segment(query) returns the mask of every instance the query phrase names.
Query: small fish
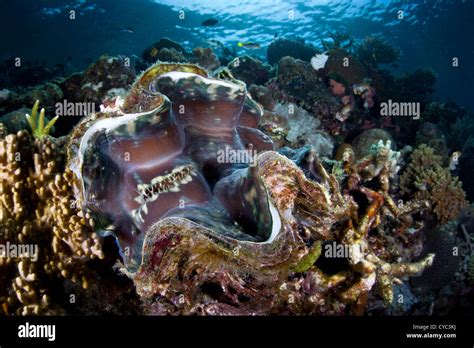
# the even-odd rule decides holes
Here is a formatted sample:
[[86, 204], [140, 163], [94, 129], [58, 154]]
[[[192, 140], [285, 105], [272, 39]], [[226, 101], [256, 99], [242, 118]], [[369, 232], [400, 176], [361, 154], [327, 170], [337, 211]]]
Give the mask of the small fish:
[[156, 47], [153, 47], [150, 52], [150, 56], [154, 58], [156, 57], [159, 51]]
[[237, 46], [248, 49], [256, 49], [260, 48], [260, 45], [258, 43], [250, 42], [239, 42], [238, 41]]
[[121, 32], [134, 33], [134, 30], [130, 28], [125, 28], [121, 29]]
[[206, 20], [201, 23], [202, 26], [212, 26], [216, 25], [219, 21], [216, 19], [211, 18]]
[[392, 67], [399, 68], [399, 65], [395, 63], [392, 63]]
[[67, 56], [66, 59], [67, 61], [71, 61], [72, 60], [72, 56]]
[[461, 157], [461, 153], [460, 151], [456, 151], [451, 155], [449, 164], [449, 168], [451, 171], [455, 171], [459, 162], [459, 158]]
[[208, 41], [207, 39], [207, 43], [211, 46], [220, 48], [224, 48], [224, 44], [221, 42], [217, 40], [211, 39], [209, 39]]

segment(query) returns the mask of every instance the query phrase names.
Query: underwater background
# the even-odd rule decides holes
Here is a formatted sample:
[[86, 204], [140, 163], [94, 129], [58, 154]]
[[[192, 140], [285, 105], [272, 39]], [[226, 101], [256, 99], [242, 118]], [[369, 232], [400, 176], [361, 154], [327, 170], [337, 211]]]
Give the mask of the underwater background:
[[[139, 55], [151, 42], [166, 36], [187, 48], [206, 45], [207, 40], [214, 39], [232, 47], [240, 41], [252, 41], [260, 44], [261, 49], [252, 51], [254, 55], [264, 58], [266, 49], [275, 37], [300, 38], [321, 48], [321, 40], [331, 39], [331, 32], [339, 31], [351, 33], [356, 42], [370, 35], [379, 35], [403, 52], [395, 72], [412, 71], [419, 67], [432, 68], [437, 75], [436, 95], [448, 98], [473, 111], [474, 103], [469, 87], [474, 83], [474, 72], [473, 68], [451, 69], [451, 59], [457, 56], [462, 65], [471, 63], [474, 58], [474, 48], [468, 36], [474, 28], [471, 18], [474, 8], [474, 2], [466, 0], [441, 0], [407, 1], [371, 0], [332, 1], [328, 0], [298, 1], [187, 1], [155, 1], [141, 0], [93, 1], [29, 0], [15, 1], [1, 0], [0, 5], [0, 29], [7, 34], [2, 36], [0, 59], [22, 56], [26, 61], [43, 62], [49, 66], [62, 63], [71, 71], [81, 70], [103, 54]], [[212, 27], [203, 27], [200, 23], [210, 17], [218, 19], [219, 23]], [[70, 9], [77, 9], [77, 20], [71, 22], [67, 16]], [[399, 10], [404, 10], [405, 19], [401, 21], [396, 17]], [[185, 20], [179, 18], [178, 10], [185, 10]], [[239, 54], [246, 49], [238, 49]]]
[[[175, 1], [171, 0], [0, 0], [0, 281], [1, 315], [59, 314], [206, 315], [472, 315], [474, 306], [474, 97], [474, 46], [472, 41], [474, 0], [400, 1], [376, 0]], [[18, 251], [21, 246], [37, 246], [23, 257]]]

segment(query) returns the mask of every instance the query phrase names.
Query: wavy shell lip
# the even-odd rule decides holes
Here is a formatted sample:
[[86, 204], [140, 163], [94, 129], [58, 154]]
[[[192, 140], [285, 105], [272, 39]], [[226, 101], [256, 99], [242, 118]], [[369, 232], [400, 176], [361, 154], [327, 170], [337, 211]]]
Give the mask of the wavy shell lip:
[[[176, 292], [185, 294], [186, 298], [201, 297], [202, 293], [196, 293], [202, 284], [217, 278], [224, 283], [223, 287], [230, 286], [249, 298], [249, 302], [242, 303], [243, 313], [259, 313], [260, 308], [268, 308], [272, 306], [272, 297], [278, 289], [274, 288], [288, 275], [288, 265], [292, 263], [300, 240], [296, 232], [280, 214], [285, 205], [271, 197], [281, 189], [278, 183], [269, 185], [273, 178], [268, 169], [278, 163], [283, 173], [287, 167], [303, 179], [303, 174], [289, 159], [272, 151], [268, 151], [258, 154], [256, 167], [243, 170], [254, 170], [253, 175], [259, 178], [264, 189], [263, 194], [268, 203], [272, 225], [270, 235], [255, 240], [242, 240], [231, 234], [222, 233], [216, 226], [207, 226], [186, 217], [176, 216], [159, 220], [149, 231], [144, 239], [142, 264], [136, 272], [132, 274], [138, 293], [144, 298], [150, 298], [158, 294], [171, 299]], [[182, 262], [182, 281], [175, 283], [176, 264]], [[196, 280], [191, 276], [195, 268], [200, 273]], [[241, 277], [249, 277], [245, 285], [240, 281]], [[193, 257], [184, 256], [191, 250]], [[226, 184], [232, 186], [232, 180], [228, 180]], [[201, 304], [207, 306], [205, 298]], [[188, 282], [198, 282], [192, 285]], [[244, 191], [243, 196], [249, 193]], [[262, 176], [267, 172], [267, 177]]]
[[187, 151], [205, 174], [212, 185], [218, 180], [232, 172], [234, 166], [217, 163], [216, 154], [221, 147], [228, 146], [234, 151], [244, 150], [250, 145], [258, 151], [273, 149], [273, 144], [269, 138], [255, 128], [263, 112], [260, 106], [251, 99], [247, 93], [244, 85], [213, 79], [190, 73], [177, 71], [164, 74], [159, 76], [149, 86], [151, 93], [164, 93], [172, 102], [174, 112], [184, 127], [187, 140]]
[[210, 79], [194, 74], [183, 72], [171, 72], [160, 76], [149, 86], [152, 93], [162, 93], [172, 100], [177, 116], [185, 127], [189, 127], [190, 132], [195, 129], [207, 131], [209, 136], [213, 135], [218, 136], [220, 132], [234, 131], [239, 120], [242, 106], [247, 92], [243, 86], [237, 85], [224, 81]]
[[[130, 272], [136, 272], [142, 261], [142, 245], [147, 232], [153, 224], [163, 219], [175, 216], [185, 217], [226, 234], [232, 235], [238, 240], [250, 242], [271, 242], [278, 234], [281, 224], [277, 210], [268, 199], [265, 187], [254, 169], [232, 163], [219, 163], [217, 156], [218, 150], [228, 146], [231, 150], [246, 150], [248, 146], [256, 151], [273, 149], [272, 141], [252, 126], [257, 125], [263, 109], [247, 95], [245, 85], [208, 78], [206, 74], [192, 72], [192, 67], [181, 67], [173, 72], [174, 65], [153, 66], [139, 78], [126, 99], [123, 108], [124, 114], [98, 118], [84, 123], [86, 130], [78, 136], [78, 151], [71, 161], [78, 179], [80, 200], [93, 218], [98, 232], [116, 237], [125, 265]], [[228, 195], [231, 191], [236, 193], [235, 197]], [[245, 121], [240, 125], [241, 116]]]
[[[127, 114], [119, 117], [102, 119], [94, 123], [81, 138], [79, 149], [80, 154], [79, 157], [80, 160], [79, 169], [75, 174], [81, 179], [81, 172], [84, 165], [82, 161], [85, 155], [86, 150], [90, 144], [94, 135], [98, 132], [105, 132], [106, 134], [112, 132], [127, 133], [132, 134], [137, 132], [137, 123], [142, 119], [153, 117], [166, 110], [169, 106], [170, 102], [164, 97], [163, 103], [157, 108], [147, 112], [131, 114]], [[156, 121], [160, 122], [161, 121], [160, 117], [157, 117]]]
[[[162, 106], [149, 112], [133, 114], [99, 120], [90, 127], [82, 137], [79, 148], [80, 160], [78, 178], [82, 178], [82, 195], [86, 209], [90, 210], [103, 234], [120, 235], [120, 241], [124, 256], [129, 255], [131, 264], [138, 262], [136, 255], [140, 253], [134, 245], [144, 237], [140, 236], [154, 221], [155, 216], [160, 217], [179, 204], [181, 199], [186, 203], [200, 204], [207, 203], [210, 198], [210, 193], [202, 176], [195, 171], [193, 163], [181, 155], [184, 146], [183, 131], [172, 115], [169, 101], [164, 97]], [[117, 193], [110, 189], [110, 184], [118, 185], [120, 189]], [[179, 191], [186, 187], [186, 196], [182, 197]], [[184, 176], [184, 169], [188, 170]]]

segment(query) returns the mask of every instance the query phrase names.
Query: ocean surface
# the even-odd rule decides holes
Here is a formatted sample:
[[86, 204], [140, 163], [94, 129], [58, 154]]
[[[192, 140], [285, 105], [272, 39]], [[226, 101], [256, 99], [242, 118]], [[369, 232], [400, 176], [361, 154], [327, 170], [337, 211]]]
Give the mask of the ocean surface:
[[[356, 42], [369, 35], [378, 35], [394, 46], [401, 49], [402, 55], [396, 67], [388, 67], [398, 74], [412, 71], [420, 67], [433, 69], [437, 75], [437, 93], [441, 98], [450, 99], [472, 111], [474, 107], [471, 88], [474, 83], [474, 47], [472, 37], [474, 30], [474, 1], [464, 0], [424, 0], [414, 1], [358, 0], [337, 1], [327, 0], [238, 0], [205, 0], [201, 1], [185, 0], [77, 0], [73, 1], [55, 0], [0, 0], [0, 60], [19, 57], [27, 61], [43, 62], [47, 65], [65, 65], [70, 72], [82, 70], [103, 54], [140, 55], [145, 48], [162, 37], [167, 37], [178, 42], [187, 49], [199, 46], [206, 46], [209, 39], [218, 40], [227, 46], [236, 48], [238, 54], [247, 49], [236, 46], [238, 42], [251, 42], [260, 44], [260, 49], [253, 49], [251, 54], [264, 59], [267, 46], [277, 37], [299, 38], [318, 47], [336, 31], [350, 33]], [[202, 21], [215, 18], [219, 22], [214, 26], [201, 26]], [[456, 56], [460, 65], [454, 68], [451, 61]], [[74, 20], [69, 17], [74, 10]]]

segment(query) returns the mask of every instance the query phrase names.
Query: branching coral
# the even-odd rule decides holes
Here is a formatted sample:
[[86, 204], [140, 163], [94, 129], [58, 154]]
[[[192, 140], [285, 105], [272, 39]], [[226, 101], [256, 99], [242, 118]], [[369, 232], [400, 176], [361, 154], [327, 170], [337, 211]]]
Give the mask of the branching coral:
[[[368, 233], [371, 229], [382, 228], [392, 219], [398, 220], [400, 224], [405, 225], [404, 229], [410, 228], [413, 223], [410, 215], [422, 209], [423, 204], [416, 202], [408, 202], [401, 207], [397, 206], [389, 194], [389, 186], [390, 178], [396, 174], [399, 168], [397, 164], [400, 154], [390, 149], [390, 140], [386, 143], [380, 142], [372, 146], [370, 155], [356, 162], [351, 162], [352, 156], [341, 156], [349, 159], [348, 163], [344, 166], [348, 176], [347, 183], [349, 192], [358, 192], [364, 195], [368, 201], [365, 215], [356, 219], [346, 231], [343, 239], [344, 243], [349, 244], [354, 250], [362, 250], [363, 254], [355, 253], [351, 258], [351, 262], [358, 271], [365, 275], [366, 282], [374, 275], [381, 295], [387, 305], [393, 301], [393, 291], [392, 284], [400, 284], [402, 276], [415, 275], [432, 264], [434, 255], [430, 254], [417, 263], [403, 263], [391, 264], [381, 256], [377, 255], [377, 250], [368, 239]], [[374, 188], [365, 187], [369, 181]], [[358, 211], [362, 202], [359, 197], [360, 203], [356, 205]]]
[[466, 201], [465, 194], [462, 188], [462, 184], [457, 177], [452, 176], [449, 169], [442, 167], [442, 157], [435, 154], [433, 149], [425, 145], [420, 145], [412, 154], [410, 158], [411, 162], [400, 178], [400, 184], [402, 192], [408, 194], [414, 194], [415, 198], [419, 200], [425, 200], [429, 202], [431, 206], [431, 210], [436, 216], [439, 223], [443, 224], [450, 220], [458, 218], [462, 210], [467, 207], [468, 202]]
[[36, 101], [31, 111], [31, 114], [26, 114], [26, 117], [32, 131], [32, 135], [36, 138], [40, 139], [48, 135], [51, 129], [57, 120], [59, 116], [56, 116], [48, 122], [46, 126], [44, 125], [45, 119], [45, 109], [43, 108], [41, 109], [38, 120], [37, 117], [37, 113], [39, 105], [39, 100]]
[[[74, 282], [80, 281], [83, 288], [88, 287], [88, 272], [86, 268], [86, 261], [95, 258], [102, 258], [101, 241], [91, 230], [87, 217], [75, 206], [71, 188], [72, 175], [68, 170], [64, 171], [64, 154], [60, 143], [52, 138], [33, 139], [24, 129], [16, 134], [10, 134], [0, 141], [0, 242], [5, 253], [0, 258], [0, 266], [3, 286], [0, 292], [0, 299], [4, 314], [40, 314], [60, 312], [54, 290], [61, 278], [67, 278]], [[5, 252], [19, 249], [30, 250], [30, 254], [20, 255]]]

